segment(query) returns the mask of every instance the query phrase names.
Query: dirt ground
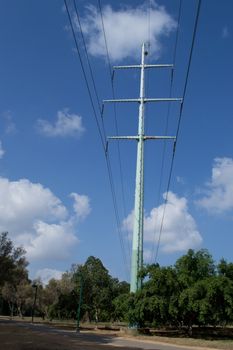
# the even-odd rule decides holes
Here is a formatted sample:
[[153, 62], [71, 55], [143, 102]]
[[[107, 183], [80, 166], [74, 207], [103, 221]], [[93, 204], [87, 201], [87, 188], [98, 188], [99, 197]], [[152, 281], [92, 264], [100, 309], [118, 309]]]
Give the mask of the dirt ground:
[[[49, 330], [48, 327], [40, 326], [35, 326], [31, 324], [22, 323], [9, 321], [5, 320], [0, 320], [0, 350], [90, 350], [94, 349], [98, 350], [102, 349], [109, 350], [114, 348], [112, 346], [102, 345], [98, 344], [98, 342], [89, 342], [79, 338], [76, 333], [72, 333], [67, 336], [67, 332], [57, 331], [53, 329]], [[110, 337], [105, 335], [98, 341], [104, 344], [105, 340], [109, 342]]]

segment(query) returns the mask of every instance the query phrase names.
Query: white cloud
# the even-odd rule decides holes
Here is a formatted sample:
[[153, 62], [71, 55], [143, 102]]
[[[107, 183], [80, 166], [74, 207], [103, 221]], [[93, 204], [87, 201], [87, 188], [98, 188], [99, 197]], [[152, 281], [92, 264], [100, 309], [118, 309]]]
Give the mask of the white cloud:
[[9, 224], [11, 230], [19, 232], [26, 231], [30, 221], [31, 227], [35, 220], [62, 220], [66, 218], [68, 214], [66, 209], [61, 202], [48, 188], [44, 188], [40, 183], [32, 183], [26, 179], [21, 179], [17, 181], [10, 181], [5, 178], [0, 178], [0, 230], [6, 229]]
[[203, 198], [202, 198], [196, 202], [198, 205], [206, 209], [212, 213], [222, 213], [229, 210], [233, 209], [233, 158], [222, 157], [224, 158], [215, 158], [214, 161], [212, 171], [212, 176], [211, 181], [207, 184], [205, 189], [203, 190], [204, 194]]
[[16, 181], [11, 181], [5, 178], [0, 178], [0, 232], [8, 231], [11, 237], [17, 245], [22, 245], [26, 248], [28, 260], [63, 260], [69, 257], [69, 252], [78, 242], [75, 232], [75, 221], [70, 215], [66, 208], [58, 198], [48, 189], [39, 184], [31, 183], [28, 179], [23, 179]]
[[55, 279], [61, 279], [62, 275], [65, 272], [57, 270], [56, 269], [44, 268], [45, 269], [41, 269], [36, 272], [35, 278], [40, 278], [43, 284], [45, 285], [50, 281], [48, 280]]
[[[107, 42], [110, 58], [115, 61], [119, 61], [128, 57], [134, 58], [139, 56], [142, 43], [148, 41], [148, 9], [146, 2], [142, 5], [134, 8], [129, 6], [116, 10], [115, 10], [109, 5], [104, 6], [102, 10]], [[152, 0], [150, 19], [151, 47], [150, 52], [157, 58], [159, 57], [161, 50], [161, 38], [170, 34], [175, 28], [176, 24], [172, 17], [168, 14], [163, 6], [157, 5], [155, 1]], [[90, 5], [85, 8], [87, 9], [86, 16], [82, 19], [83, 31], [86, 35], [88, 40], [88, 50], [93, 56], [106, 57], [106, 51], [101, 19], [99, 13], [95, 7]]]
[[24, 244], [29, 259], [36, 259], [57, 260], [55, 259], [63, 260], [67, 259], [69, 256], [70, 249], [79, 241], [75, 235], [74, 228], [72, 222], [59, 223], [55, 224], [49, 224], [45, 222], [41, 221], [36, 221], [33, 226], [35, 234], [31, 235], [31, 237]]
[[4, 126], [4, 132], [7, 134], [11, 134], [17, 132], [15, 124], [13, 121], [12, 112], [9, 110], [2, 112], [1, 116], [5, 125]]
[[0, 159], [4, 156], [5, 152], [2, 146], [2, 142], [0, 140]]
[[80, 195], [76, 193], [71, 193], [70, 197], [71, 196], [74, 200], [74, 204], [73, 206], [76, 214], [79, 219], [85, 219], [89, 214], [91, 212], [90, 201], [89, 197], [85, 195]]
[[38, 129], [42, 134], [48, 137], [56, 137], [77, 136], [77, 137], [81, 136], [85, 129], [83, 126], [82, 121], [82, 117], [78, 115], [70, 113], [69, 113], [68, 109], [63, 109], [65, 110], [59, 111], [57, 113], [57, 119], [54, 124], [51, 123], [46, 120], [42, 119], [39, 119], [37, 123]]
[[[202, 242], [202, 237], [198, 231], [196, 223], [194, 219], [188, 211], [187, 201], [184, 197], [180, 198], [170, 191], [168, 197], [164, 220], [163, 229], [161, 237], [161, 250], [166, 253], [175, 252], [180, 252], [185, 251], [190, 248], [198, 247]], [[164, 210], [164, 203], [158, 207], [151, 210], [150, 214], [145, 216], [144, 221], [144, 230], [145, 234], [144, 238], [145, 242], [157, 242], [159, 234], [161, 222]], [[133, 225], [133, 212], [123, 221], [123, 227], [128, 230], [132, 231]]]
[[225, 39], [229, 37], [229, 30], [227, 26], [225, 26], [224, 28], [223, 26], [222, 33], [222, 38]]

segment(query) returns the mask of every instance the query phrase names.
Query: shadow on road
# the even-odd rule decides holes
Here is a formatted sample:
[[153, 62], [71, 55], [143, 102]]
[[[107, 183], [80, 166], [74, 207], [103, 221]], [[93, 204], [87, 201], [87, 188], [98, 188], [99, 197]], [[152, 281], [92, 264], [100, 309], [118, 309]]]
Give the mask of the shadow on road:
[[[32, 324], [25, 322], [10, 320], [6, 320], [0, 319], [0, 339], [1, 349], [14, 350], [93, 350], [111, 350], [117, 347], [126, 350], [141, 350], [145, 348], [140, 346], [135, 346], [135, 343], [131, 345], [124, 344], [124, 339], [121, 345], [121, 339], [115, 335], [103, 334], [94, 334], [90, 332], [80, 333], [60, 329], [56, 329], [50, 326], [46, 326], [41, 324]], [[146, 349], [155, 350], [155, 347], [147, 347]]]

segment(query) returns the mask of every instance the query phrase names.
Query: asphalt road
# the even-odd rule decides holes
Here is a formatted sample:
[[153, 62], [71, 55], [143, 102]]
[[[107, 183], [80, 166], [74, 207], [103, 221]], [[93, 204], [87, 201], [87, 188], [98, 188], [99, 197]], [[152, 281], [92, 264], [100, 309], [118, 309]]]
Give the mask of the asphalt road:
[[77, 333], [73, 331], [66, 331], [43, 325], [39, 325], [7, 320], [0, 320], [0, 350], [112, 350], [117, 347], [123, 350], [173, 350], [177, 350], [181, 349], [186, 350], [191, 350], [194, 348], [186, 347], [182, 347], [163, 344], [152, 342], [131, 339], [127, 339], [113, 335], [105, 334], [97, 334], [85, 332]]

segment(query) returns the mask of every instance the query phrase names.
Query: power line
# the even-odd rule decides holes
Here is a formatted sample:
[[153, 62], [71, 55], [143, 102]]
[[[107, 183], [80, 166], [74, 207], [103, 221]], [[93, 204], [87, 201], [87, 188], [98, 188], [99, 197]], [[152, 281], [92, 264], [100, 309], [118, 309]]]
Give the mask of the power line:
[[124, 241], [122, 236], [120, 220], [118, 210], [116, 196], [113, 178], [110, 160], [109, 157], [108, 152], [106, 152], [106, 158], [105, 156], [108, 171], [109, 179], [110, 184], [113, 203], [115, 214], [117, 225], [117, 229], [121, 247], [123, 258], [125, 266], [126, 272], [127, 278], [129, 273], [129, 272], [127, 268], [128, 264], [127, 265], [127, 260], [125, 252]]
[[[173, 64], [173, 68], [171, 72], [170, 84], [169, 93], [169, 98], [171, 98], [172, 94], [174, 78], [174, 70], [176, 66], [177, 47], [180, 27], [181, 12], [182, 6], [182, 0], [179, 0], [178, 13], [177, 26], [175, 40], [173, 52], [173, 61], [172, 59]], [[158, 201], [159, 201], [161, 193], [162, 184], [163, 172], [164, 174], [165, 155], [167, 147], [167, 144], [164, 139], [163, 143], [162, 158], [162, 160], [160, 174], [159, 188], [158, 193]], [[167, 110], [165, 128], [164, 135], [167, 135], [168, 131], [170, 113], [171, 109], [171, 101], [170, 103], [169, 101]], [[151, 261], [155, 260], [154, 259], [155, 247], [156, 230], [154, 230], [153, 242], [153, 246], [151, 256]], [[157, 214], [156, 220], [158, 216], [158, 211]]]
[[[70, 12], [67, 4], [67, 0], [64, 0], [65, 8], [68, 16], [69, 22], [72, 32], [73, 37], [77, 51], [82, 71], [87, 89], [93, 112], [101, 142], [102, 148], [104, 152], [107, 167], [108, 175], [111, 191], [116, 221], [117, 227], [117, 231], [119, 236], [122, 253], [126, 271], [126, 276], [127, 274], [127, 267], [126, 269], [127, 263], [125, 253], [124, 244], [121, 233], [120, 225], [120, 221], [117, 206], [116, 196], [115, 192], [113, 179], [111, 166], [107, 151], [106, 150], [106, 146], [104, 138], [102, 134], [100, 125], [92, 96], [90, 87], [87, 76], [82, 59], [81, 54], [76, 36]], [[92, 73], [92, 77], [94, 81], [94, 77]], [[92, 68], [90, 64], [89, 69]], [[84, 37], [83, 35], [84, 43], [85, 41]], [[101, 109], [100, 111], [100, 116], [101, 114]]]
[[[108, 64], [109, 73], [111, 86], [112, 94], [113, 99], [115, 99], [115, 92], [114, 85], [113, 80], [114, 82], [114, 77], [110, 57], [107, 40], [104, 22], [102, 9], [101, 2], [102, 1], [98, 0], [98, 5], [101, 18], [102, 29], [104, 38], [106, 52]], [[122, 164], [120, 148], [119, 141], [117, 141], [117, 148], [118, 154], [119, 168], [120, 176], [121, 190], [123, 205], [123, 210], [124, 216], [125, 218], [127, 214], [126, 211], [126, 207], [125, 194], [123, 182], [123, 175]], [[115, 103], [113, 107], [114, 109], [114, 114], [115, 126], [116, 134], [118, 137], [119, 133], [119, 130], [117, 120], [116, 106]], [[131, 258], [131, 250], [129, 246], [129, 240], [127, 240], [128, 244], [129, 255]]]
[[76, 0], [73, 0], [75, 11], [76, 16], [78, 21], [79, 28], [81, 35], [84, 48], [85, 52], [91, 77], [94, 90], [96, 96], [97, 104], [98, 102], [98, 107], [101, 117], [103, 131], [105, 142], [107, 140], [105, 128], [103, 121], [103, 108], [101, 108], [100, 100], [98, 95], [97, 88], [95, 82], [94, 76], [92, 68], [91, 63], [88, 52], [87, 47], [85, 40], [84, 34], [83, 33], [82, 26], [79, 14], [78, 8], [76, 2]]
[[82, 71], [86, 85], [88, 92], [89, 97], [94, 115], [98, 131], [101, 141], [102, 146], [104, 151], [105, 151], [105, 144], [101, 130], [97, 115], [95, 108], [94, 102], [92, 96], [90, 87], [88, 81], [84, 66], [82, 59], [81, 54], [76, 36], [69, 9], [67, 4], [67, 0], [64, 0], [64, 2], [70, 25], [72, 32], [73, 37], [78, 55]]
[[151, 0], [148, 0], [148, 43], [150, 47], [151, 35], [151, 16], [152, 4]]
[[196, 36], [198, 24], [200, 14], [201, 4], [201, 0], [199, 0], [198, 3], [197, 10], [195, 18], [194, 29], [193, 31], [191, 47], [189, 57], [184, 87], [183, 92], [182, 104], [181, 102], [179, 117], [176, 134], [176, 140], [174, 144], [173, 152], [170, 169], [168, 180], [166, 195], [164, 203], [164, 208], [162, 216], [161, 224], [160, 229], [158, 243], [156, 251], [155, 262], [157, 261], [159, 248], [160, 246], [161, 238], [164, 222], [165, 215], [168, 199], [168, 194], [170, 187], [171, 180], [174, 164], [175, 155], [176, 151], [176, 146], [180, 132], [180, 128], [183, 112], [183, 108], [186, 95], [187, 87], [190, 71], [191, 64], [193, 55], [193, 52]]
[[100, 0], [98, 0], [98, 5], [101, 18], [102, 29], [103, 31], [105, 45], [107, 56], [108, 66], [109, 72], [111, 79], [111, 83], [113, 80], [112, 71], [110, 57], [108, 48], [106, 35], [104, 23], [103, 17], [102, 8]]
[[97, 101], [100, 113], [101, 113], [101, 106], [97, 90], [94, 78], [93, 72], [90, 61], [89, 56], [86, 45], [85, 40], [83, 33], [81, 22], [78, 10], [76, 3], [76, 0], [73, 0], [74, 7], [76, 16], [77, 18], [80, 31], [84, 48], [86, 56], [89, 69], [92, 81], [93, 86]]

